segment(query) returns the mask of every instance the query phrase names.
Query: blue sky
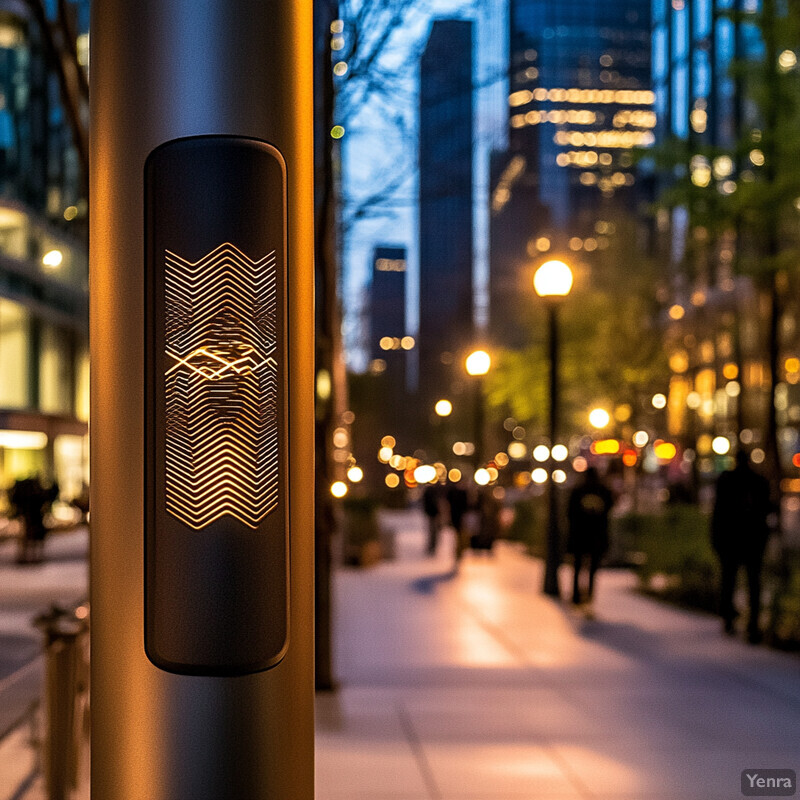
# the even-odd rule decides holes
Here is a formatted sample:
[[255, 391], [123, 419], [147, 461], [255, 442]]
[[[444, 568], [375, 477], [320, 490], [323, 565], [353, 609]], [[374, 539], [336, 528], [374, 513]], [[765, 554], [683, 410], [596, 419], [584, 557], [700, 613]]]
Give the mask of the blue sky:
[[[345, 343], [351, 368], [359, 370], [366, 366], [366, 356], [360, 345], [359, 313], [369, 277], [370, 255], [375, 244], [396, 244], [408, 247], [407, 315], [409, 332], [416, 331], [418, 292], [417, 199], [417, 111], [418, 64], [415, 57], [428, 35], [432, 18], [471, 18], [476, 22], [473, 82], [480, 87], [476, 97], [476, 127], [474, 160], [475, 196], [474, 202], [476, 317], [479, 324], [485, 320], [488, 267], [488, 152], [504, 145], [506, 112], [506, 38], [507, 24], [505, 2], [498, 0], [471, 3], [455, 0], [428, 0], [410, 5], [406, 25], [395, 33], [381, 55], [378, 66], [404, 76], [399, 90], [390, 97], [380, 94], [370, 94], [347, 121], [343, 145], [343, 195], [351, 201], [345, 204], [342, 216], [346, 223], [360, 199], [374, 191], [388, 171], [402, 170], [409, 177], [381, 207], [379, 215], [358, 221], [348, 226], [343, 235], [343, 281]], [[403, 120], [402, 128], [391, 120], [398, 116]]]

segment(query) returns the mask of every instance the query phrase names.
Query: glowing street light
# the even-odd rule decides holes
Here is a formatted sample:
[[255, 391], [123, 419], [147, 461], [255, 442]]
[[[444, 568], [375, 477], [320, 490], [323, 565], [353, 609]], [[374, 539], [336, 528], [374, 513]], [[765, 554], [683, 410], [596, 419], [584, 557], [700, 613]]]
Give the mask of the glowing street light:
[[594, 408], [589, 415], [589, 421], [592, 426], [598, 429], [602, 429], [608, 426], [610, 422], [610, 415], [604, 408]]
[[[549, 331], [549, 353], [550, 369], [549, 392], [549, 436], [551, 447], [557, 440], [559, 421], [559, 384], [558, 379], [559, 365], [558, 314], [559, 302], [570, 293], [573, 282], [573, 274], [571, 268], [561, 260], [550, 260], [539, 266], [534, 275], [533, 282], [536, 293], [546, 301]], [[554, 482], [550, 481], [548, 485], [548, 521], [544, 589], [544, 593], [555, 597], [559, 596], [558, 569], [561, 559], [559, 521]], [[533, 480], [538, 481], [534, 474]]]
[[544, 263], [537, 269], [533, 279], [535, 292], [541, 297], [563, 297], [569, 294], [573, 283], [573, 272], [567, 264], [559, 260], [551, 260]]
[[474, 401], [474, 439], [475, 443], [474, 456], [474, 463], [476, 467], [480, 464], [483, 456], [483, 430], [484, 426], [483, 411], [483, 378], [488, 372], [491, 366], [491, 357], [486, 351], [479, 349], [470, 353], [465, 360], [465, 369], [468, 375], [476, 378], [474, 390], [475, 394]]
[[467, 373], [471, 376], [482, 376], [488, 373], [491, 366], [491, 357], [485, 350], [476, 350], [469, 354], [465, 361], [465, 366]]

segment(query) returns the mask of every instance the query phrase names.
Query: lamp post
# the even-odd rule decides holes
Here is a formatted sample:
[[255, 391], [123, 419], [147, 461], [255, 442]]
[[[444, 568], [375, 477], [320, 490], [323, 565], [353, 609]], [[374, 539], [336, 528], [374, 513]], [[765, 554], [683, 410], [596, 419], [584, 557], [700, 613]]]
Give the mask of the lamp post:
[[314, 462], [314, 358], [313, 49], [312, 4], [259, 0], [105, 0], [92, 8], [91, 188], [92, 524], [91, 794], [95, 800], [308, 800], [314, 797], [314, 500], [308, 465]]
[[[558, 259], [544, 262], [536, 271], [533, 279], [535, 292], [545, 300], [548, 314], [550, 375], [549, 382], [549, 420], [548, 429], [551, 450], [556, 441], [559, 424], [559, 384], [558, 380], [559, 364], [558, 313], [561, 298], [567, 296], [571, 289], [573, 280], [572, 271], [568, 265]], [[544, 590], [545, 594], [555, 597], [559, 596], [558, 575], [558, 568], [560, 564], [560, 540], [557, 501], [554, 483], [552, 479], [553, 457], [549, 456], [550, 478], [547, 485], [548, 513], [547, 539]]]
[[474, 441], [475, 447], [473, 461], [476, 469], [480, 466], [483, 456], [483, 430], [484, 426], [483, 411], [483, 378], [488, 372], [491, 366], [491, 357], [485, 350], [475, 350], [468, 355], [465, 361], [465, 367], [467, 374], [475, 378], [474, 387], [475, 394], [474, 405]]

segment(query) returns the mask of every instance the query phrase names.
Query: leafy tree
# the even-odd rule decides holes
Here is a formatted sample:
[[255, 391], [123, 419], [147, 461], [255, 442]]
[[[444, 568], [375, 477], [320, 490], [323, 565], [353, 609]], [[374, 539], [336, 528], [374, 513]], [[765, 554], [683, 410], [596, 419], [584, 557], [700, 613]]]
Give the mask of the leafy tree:
[[[588, 411], [595, 405], [630, 405], [634, 411], [641, 406], [639, 401], [664, 387], [668, 373], [660, 332], [656, 326], [658, 306], [653, 296], [655, 264], [637, 254], [635, 222], [621, 218], [610, 224], [615, 233], [598, 237], [604, 248], [586, 256], [575, 268], [574, 288], [558, 309], [561, 338], [560, 375], [563, 434], [586, 430]], [[530, 345], [522, 351], [507, 350], [497, 353], [492, 369], [487, 377], [487, 396], [490, 406], [498, 410], [506, 410], [516, 419], [542, 433], [546, 431], [548, 415], [548, 374], [547, 328], [544, 306], [531, 290], [531, 306], [534, 310], [530, 323]]]

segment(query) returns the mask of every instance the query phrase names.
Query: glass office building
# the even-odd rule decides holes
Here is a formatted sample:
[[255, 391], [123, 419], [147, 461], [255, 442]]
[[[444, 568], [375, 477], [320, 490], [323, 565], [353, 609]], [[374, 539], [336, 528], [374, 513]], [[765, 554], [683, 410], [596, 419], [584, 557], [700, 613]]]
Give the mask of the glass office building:
[[[0, 0], [0, 514], [4, 503], [4, 492], [16, 479], [37, 474], [46, 481], [57, 480], [64, 496], [75, 496], [88, 476], [89, 357], [88, 352], [88, 259], [85, 244], [87, 208], [82, 171], [61, 100], [59, 81], [47, 56], [46, 42], [28, 3]], [[88, 68], [88, 2], [67, 3], [69, 17], [78, 38], [74, 43], [80, 63]], [[55, 14], [55, 4], [45, 3], [46, 12]]]
[[492, 156], [490, 184], [490, 333], [494, 343], [515, 348], [524, 345], [525, 320], [530, 317], [530, 266], [549, 253], [575, 253], [590, 260], [592, 251], [607, 244], [602, 236], [617, 214], [634, 211], [642, 197], [632, 149], [653, 145], [657, 121], [651, 78], [651, 0], [623, 0], [609, 4], [587, 0], [511, 0], [509, 7], [509, 80], [508, 113], [509, 150]]

